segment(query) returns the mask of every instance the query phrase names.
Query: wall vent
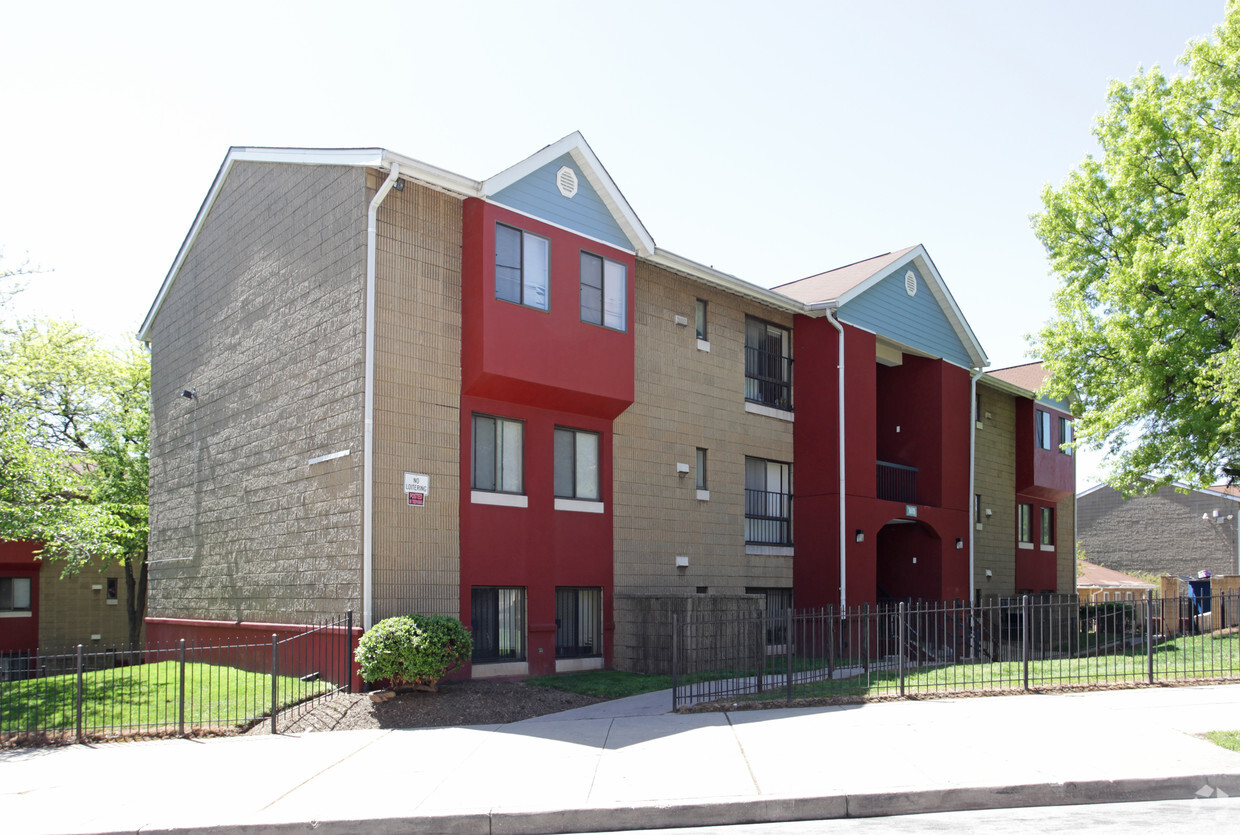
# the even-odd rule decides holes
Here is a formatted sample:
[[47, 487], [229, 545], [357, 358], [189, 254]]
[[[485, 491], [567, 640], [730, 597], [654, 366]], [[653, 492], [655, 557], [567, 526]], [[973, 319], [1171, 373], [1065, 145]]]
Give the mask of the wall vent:
[[578, 187], [578, 181], [576, 173], [573, 169], [567, 166], [563, 166], [558, 171], [556, 177], [557, 186], [561, 194], [567, 198], [571, 198], [577, 193]]
[[904, 281], [906, 293], [911, 297], [916, 295], [918, 287], [917, 276], [911, 269], [905, 273]]

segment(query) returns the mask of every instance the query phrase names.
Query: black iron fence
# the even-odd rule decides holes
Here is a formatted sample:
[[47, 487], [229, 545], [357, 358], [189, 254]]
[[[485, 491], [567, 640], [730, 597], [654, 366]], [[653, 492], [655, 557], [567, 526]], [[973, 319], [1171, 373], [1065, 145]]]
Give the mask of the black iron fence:
[[61, 650], [44, 649], [0, 655], [0, 745], [68, 742], [153, 735], [232, 733], [268, 718], [275, 734], [279, 718], [291, 718], [311, 708], [316, 701], [353, 688], [353, 618], [351, 613], [269, 641], [202, 642], [189, 639], [98, 650], [80, 644]]
[[987, 604], [903, 602], [846, 609], [786, 610], [771, 617], [763, 612], [727, 620], [677, 619], [673, 631], [673, 707], [701, 702], [885, 696], [1044, 689], [1240, 678], [1240, 594], [1215, 595], [1204, 603], [1195, 598], [1157, 598], [1091, 603], [1069, 596], [1026, 596]]

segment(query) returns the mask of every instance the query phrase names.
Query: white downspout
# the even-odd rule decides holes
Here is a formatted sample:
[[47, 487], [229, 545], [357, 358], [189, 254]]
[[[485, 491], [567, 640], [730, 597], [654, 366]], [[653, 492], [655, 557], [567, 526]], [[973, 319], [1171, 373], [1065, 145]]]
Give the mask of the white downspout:
[[969, 486], [968, 506], [969, 510], [969, 546], [968, 559], [969, 581], [969, 606], [973, 605], [976, 597], [975, 557], [976, 507], [975, 465], [976, 455], [976, 433], [977, 423], [980, 417], [977, 410], [977, 382], [984, 371], [980, 368], [974, 368], [970, 380], [970, 409], [971, 419], [970, 423]]
[[847, 602], [846, 557], [847, 534], [846, 529], [846, 445], [845, 422], [845, 376], [844, 353], [845, 349], [844, 332], [842, 326], [832, 314], [831, 302], [818, 305], [811, 305], [811, 309], [822, 309], [825, 319], [838, 331], [838, 363], [837, 367], [838, 387], [839, 498], [839, 535], [840, 615], [844, 618]]
[[399, 176], [399, 163], [392, 163], [388, 177], [377, 191], [368, 207], [366, 282], [365, 341], [364, 445], [363, 460], [363, 518], [362, 522], [363, 560], [363, 630], [369, 630], [373, 624], [373, 445], [375, 335], [377, 216], [378, 209]]

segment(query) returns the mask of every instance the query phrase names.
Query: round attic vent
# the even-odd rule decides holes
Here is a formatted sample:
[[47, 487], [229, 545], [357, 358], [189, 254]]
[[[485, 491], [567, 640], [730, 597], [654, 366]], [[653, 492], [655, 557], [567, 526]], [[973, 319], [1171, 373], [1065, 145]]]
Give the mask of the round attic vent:
[[556, 182], [558, 189], [563, 196], [567, 198], [571, 198], [577, 193], [578, 187], [577, 175], [573, 169], [567, 166], [563, 166], [558, 171], [556, 175]]
[[918, 288], [917, 276], [913, 271], [908, 270], [904, 278], [905, 290], [910, 297], [915, 296]]

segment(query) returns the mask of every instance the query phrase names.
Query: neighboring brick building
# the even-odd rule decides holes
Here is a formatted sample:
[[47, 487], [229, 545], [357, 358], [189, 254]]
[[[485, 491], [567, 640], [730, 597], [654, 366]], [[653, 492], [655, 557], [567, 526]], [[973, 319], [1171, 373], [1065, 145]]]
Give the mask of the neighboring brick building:
[[0, 541], [0, 653], [23, 653], [39, 648], [56, 651], [81, 643], [92, 650], [128, 646], [127, 592], [122, 566], [88, 565], [72, 576], [61, 577], [59, 563], [45, 563], [36, 556], [38, 545], [26, 542]]
[[[474, 629], [474, 675], [526, 674], [614, 665], [631, 669], [656, 648], [649, 625], [675, 612], [873, 603], [883, 599], [950, 599], [1072, 589], [1071, 456], [1048, 460], [1040, 415], [1050, 407], [1019, 382], [981, 374], [987, 360], [923, 246], [915, 246], [768, 290], [658, 248], [580, 134], [573, 134], [486, 181], [468, 179], [380, 149], [339, 150], [231, 149], [142, 328], [153, 354], [149, 629], [158, 638], [210, 624], [257, 630], [360, 608], [366, 623], [409, 611], [455, 614]], [[975, 524], [975, 493], [996, 513]]]
[[1237, 526], [1240, 521], [1240, 498], [1225, 492], [1227, 488], [1195, 489], [1182, 485], [1163, 486], [1150, 495], [1127, 498], [1108, 485], [1097, 485], [1077, 495], [1078, 529], [1076, 538], [1083, 558], [1116, 571], [1195, 576], [1204, 569], [1216, 575], [1240, 574], [1240, 545], [1237, 541]]

